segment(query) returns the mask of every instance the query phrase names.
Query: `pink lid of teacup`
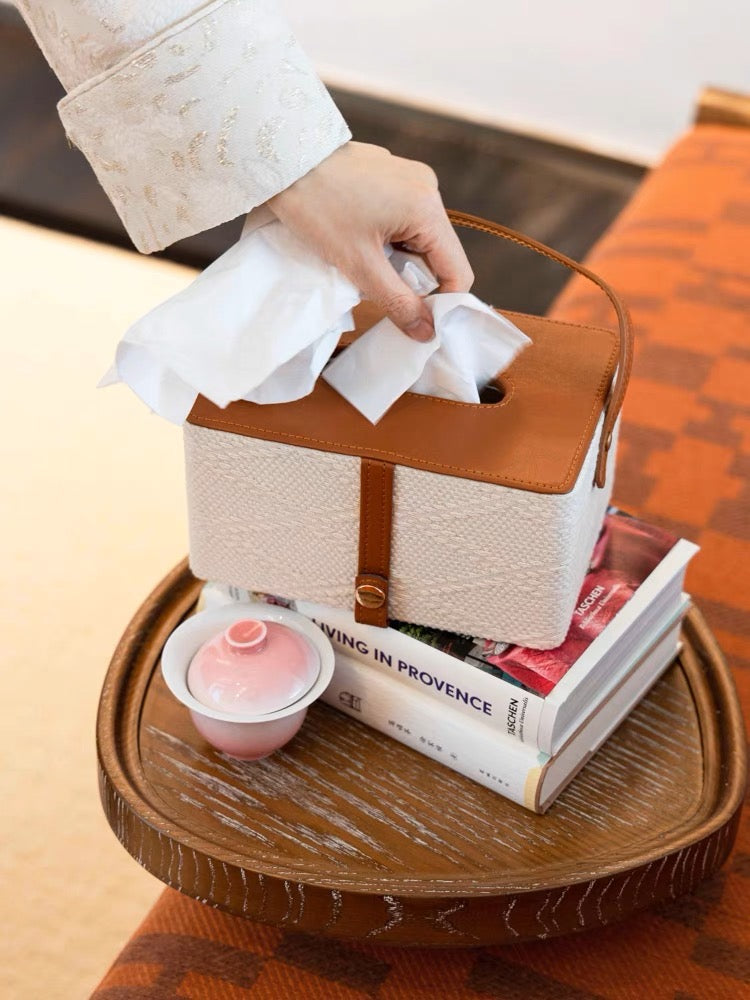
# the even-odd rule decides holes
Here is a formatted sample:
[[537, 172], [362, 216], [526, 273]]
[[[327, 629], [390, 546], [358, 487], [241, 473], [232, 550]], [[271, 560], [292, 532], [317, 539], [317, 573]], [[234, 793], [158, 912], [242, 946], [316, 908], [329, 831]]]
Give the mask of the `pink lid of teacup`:
[[261, 715], [283, 709], [300, 699], [314, 684], [319, 674], [320, 662], [318, 652], [306, 637], [289, 626], [276, 622], [248, 618], [236, 621], [203, 644], [193, 658], [188, 669], [187, 682], [191, 694], [204, 705], [229, 713]]

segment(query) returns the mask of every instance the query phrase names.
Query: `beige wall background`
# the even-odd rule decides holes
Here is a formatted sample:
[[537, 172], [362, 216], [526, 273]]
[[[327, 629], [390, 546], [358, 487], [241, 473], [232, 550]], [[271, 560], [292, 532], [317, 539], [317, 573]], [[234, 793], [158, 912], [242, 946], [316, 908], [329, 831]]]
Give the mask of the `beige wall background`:
[[745, 0], [630, 0], [626, 4], [596, 0], [399, 0], [357, 0], [342, 5], [338, 0], [280, 0], [289, 14], [296, 33], [329, 82], [442, 110], [520, 131], [541, 135], [641, 162], [656, 160], [689, 120], [696, 91], [706, 83], [750, 92], [750, 60], [746, 51], [750, 29], [750, 4]]
[[655, 162], [688, 123], [698, 89], [707, 84], [750, 92], [750, 60], [747, 56], [747, 40], [750, 35], [750, 4], [745, 0], [631, 0], [626, 4], [591, 0], [516, 0], [358, 0], [342, 5], [340, 0], [279, 0], [310, 57], [330, 84], [416, 105], [646, 163]]
[[188, 269], [0, 218], [0, 455], [2, 474], [0, 497], [0, 617], [2, 661], [0, 711], [0, 904], [5, 929], [0, 936], [0, 996], [5, 1000], [70, 1000], [87, 997], [162, 888], [126, 854], [106, 824], [98, 800], [94, 727], [100, 686], [113, 648], [138, 603], [187, 550], [180, 430], [151, 415], [123, 386], [97, 391], [96, 382], [112, 360], [115, 344], [130, 322], [192, 279]]

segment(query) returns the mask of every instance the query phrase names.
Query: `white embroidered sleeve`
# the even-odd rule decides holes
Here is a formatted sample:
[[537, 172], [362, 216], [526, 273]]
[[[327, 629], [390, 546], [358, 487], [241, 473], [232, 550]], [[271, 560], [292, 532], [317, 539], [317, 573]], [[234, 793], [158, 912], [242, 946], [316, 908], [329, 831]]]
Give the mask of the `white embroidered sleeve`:
[[18, 0], [19, 7], [47, 58], [68, 91], [57, 107], [69, 138], [85, 154], [138, 249], [147, 253], [250, 211], [312, 169], [352, 135], [273, 0], [217, 0], [203, 5], [190, 0], [155, 3], [151, 0], [59, 0], [55, 3]]

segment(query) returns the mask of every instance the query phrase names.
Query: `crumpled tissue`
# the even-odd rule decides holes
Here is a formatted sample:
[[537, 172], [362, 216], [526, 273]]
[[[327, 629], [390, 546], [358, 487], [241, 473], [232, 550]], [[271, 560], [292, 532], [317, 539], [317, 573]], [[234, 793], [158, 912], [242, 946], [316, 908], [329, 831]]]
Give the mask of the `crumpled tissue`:
[[320, 374], [374, 424], [406, 389], [476, 403], [480, 387], [508, 365], [529, 340], [519, 329], [469, 293], [430, 293], [438, 285], [419, 256], [385, 247], [395, 268], [414, 291], [423, 296], [434, 317], [436, 337], [426, 344], [411, 340], [387, 319], [376, 324], [326, 366], [342, 334], [354, 328], [352, 309], [362, 300], [359, 290], [334, 267], [318, 257], [277, 220], [249, 231], [183, 290], [153, 309], [131, 326], [117, 347], [115, 363], [98, 385], [125, 382], [154, 412], [177, 424], [184, 423], [199, 393], [221, 407], [240, 398], [262, 404], [292, 401], [310, 393]]
[[394, 402], [407, 391], [467, 402], [479, 403], [481, 389], [497, 374], [505, 370], [521, 350], [530, 342], [528, 337], [507, 319], [469, 293], [435, 293], [427, 296], [425, 300], [433, 315], [435, 336], [430, 342], [418, 342], [406, 337], [390, 319], [383, 319], [359, 337], [324, 369], [322, 377], [373, 423], [377, 423]]

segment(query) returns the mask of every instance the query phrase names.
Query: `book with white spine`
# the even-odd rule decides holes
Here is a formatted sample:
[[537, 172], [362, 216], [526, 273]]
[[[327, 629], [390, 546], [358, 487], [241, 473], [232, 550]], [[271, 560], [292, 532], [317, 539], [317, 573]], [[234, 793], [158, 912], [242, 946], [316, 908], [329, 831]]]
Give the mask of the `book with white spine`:
[[[698, 547], [614, 510], [605, 518], [605, 529], [595, 551], [565, 643], [555, 650], [540, 651], [396, 623], [386, 629], [358, 624], [352, 612], [298, 600], [290, 605], [314, 621], [330, 640], [337, 655], [351, 657], [408, 687], [411, 693], [423, 695], [534, 749], [553, 755], [636, 666], [645, 642], [662, 632], [681, 609], [685, 569]], [[255, 599], [263, 596], [219, 584], [206, 584], [205, 603]], [[264, 598], [284, 603], [283, 598]]]
[[640, 653], [632, 670], [614, 686], [596, 712], [577, 728], [555, 754], [551, 755], [509, 737], [481, 719], [471, 720], [448, 703], [441, 703], [423, 693], [412, 691], [404, 698], [404, 685], [393, 676], [340, 652], [336, 653], [336, 664], [333, 680], [322, 697], [329, 705], [534, 812], [543, 813], [641, 699], [673, 660], [678, 652], [680, 621], [689, 603], [684, 596], [676, 617], [655, 642]]

